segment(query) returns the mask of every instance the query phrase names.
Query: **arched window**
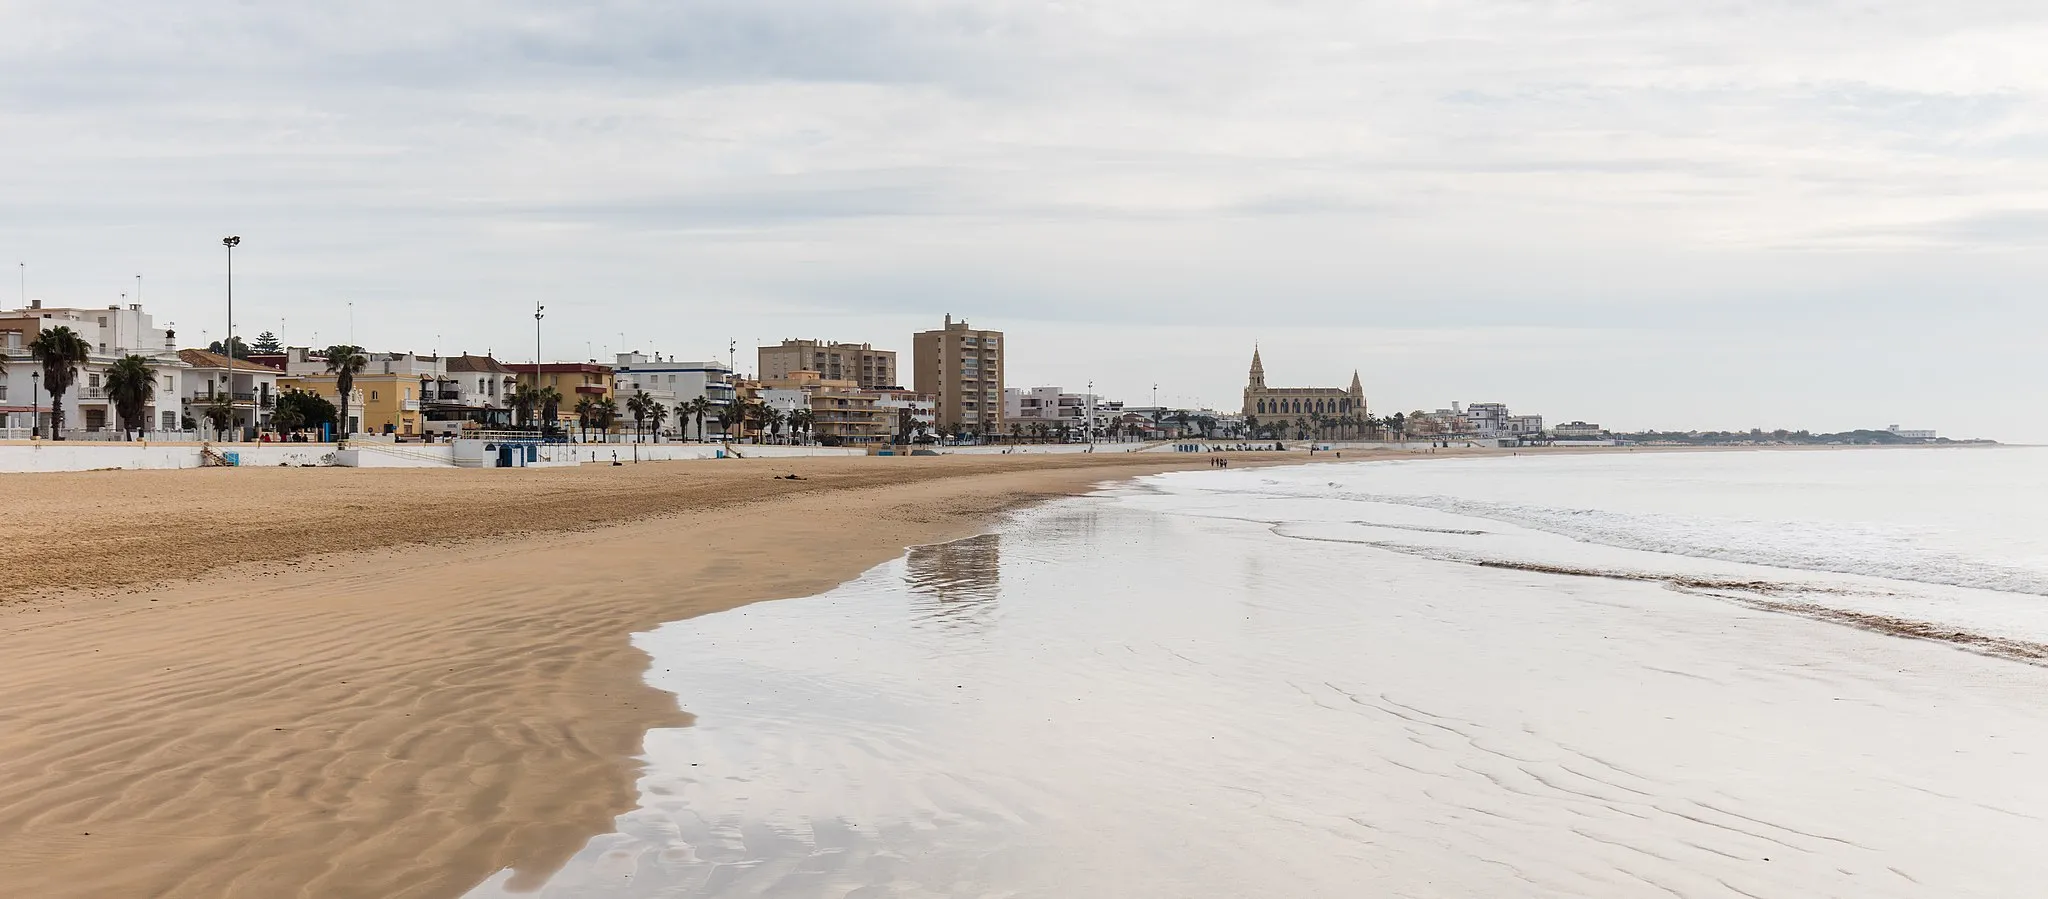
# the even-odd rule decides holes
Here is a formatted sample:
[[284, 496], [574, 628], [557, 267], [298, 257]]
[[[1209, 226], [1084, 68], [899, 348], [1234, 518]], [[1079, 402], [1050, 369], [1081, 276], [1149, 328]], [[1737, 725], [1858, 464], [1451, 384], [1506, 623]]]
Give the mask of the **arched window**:
[[1257, 403], [1257, 414], [1266, 414], [1267, 409], [1265, 400], [1259, 400]]

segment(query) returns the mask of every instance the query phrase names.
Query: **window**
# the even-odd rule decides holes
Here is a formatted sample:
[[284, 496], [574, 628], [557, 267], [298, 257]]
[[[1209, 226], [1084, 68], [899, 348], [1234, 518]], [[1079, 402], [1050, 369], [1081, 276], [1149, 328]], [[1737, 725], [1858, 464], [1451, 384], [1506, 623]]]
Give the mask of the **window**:
[[96, 320], [98, 326], [103, 328], [107, 326], [107, 318], [104, 316], [98, 316]]
[[177, 429], [177, 413], [174, 411], [165, 411], [161, 413], [162, 430], [171, 431]]
[[97, 373], [89, 374], [89, 381], [88, 386], [92, 388], [99, 388], [101, 385], [101, 376]]
[[107, 345], [103, 342], [97, 344], [98, 350], [99, 353], [104, 354], [107, 352]]
[[369, 397], [371, 400], [375, 400], [379, 399], [379, 392], [373, 389], [370, 393]]

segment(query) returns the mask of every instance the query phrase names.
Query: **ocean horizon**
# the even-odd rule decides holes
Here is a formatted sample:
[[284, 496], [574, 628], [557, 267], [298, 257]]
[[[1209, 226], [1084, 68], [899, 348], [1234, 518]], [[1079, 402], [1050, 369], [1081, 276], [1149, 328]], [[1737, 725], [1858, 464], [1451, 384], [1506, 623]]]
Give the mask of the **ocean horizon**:
[[910, 551], [818, 596], [761, 603], [665, 625], [633, 639], [653, 660], [647, 681], [673, 694], [696, 723], [647, 733], [639, 806], [532, 893], [510, 893], [505, 871], [470, 896], [759, 897], [1714, 896], [2003, 897], [2030, 893], [2047, 873], [2048, 791], [2034, 756], [2048, 738], [2048, 651], [2048, 448], [1802, 452], [1610, 453], [1345, 463], [1157, 474], [1019, 512], [984, 534]]

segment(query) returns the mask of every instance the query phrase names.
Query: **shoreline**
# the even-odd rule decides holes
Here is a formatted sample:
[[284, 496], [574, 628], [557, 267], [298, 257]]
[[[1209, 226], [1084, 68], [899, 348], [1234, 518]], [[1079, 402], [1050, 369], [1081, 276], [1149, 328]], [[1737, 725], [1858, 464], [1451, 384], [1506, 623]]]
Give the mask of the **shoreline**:
[[[36, 474], [5, 479], [21, 496], [71, 504], [69, 517], [0, 522], [0, 562], [18, 578], [0, 589], [0, 783], [0, 837], [15, 851], [0, 861], [0, 894], [45, 895], [456, 897], [506, 867], [515, 887], [536, 885], [637, 802], [640, 744], [648, 728], [688, 723], [672, 695], [646, 685], [649, 659], [629, 637], [659, 624], [766, 600], [816, 595], [916, 546], [972, 535], [1006, 511], [1152, 472], [1206, 468], [1209, 453], [807, 458], [531, 470], [221, 469]], [[1455, 450], [1317, 453], [1316, 463], [1613, 451], [1604, 449]], [[1309, 463], [1305, 453], [1232, 456], [1241, 467]]]
[[[629, 638], [658, 624], [764, 600], [817, 594], [917, 545], [970, 535], [1007, 510], [1151, 472], [1205, 467], [1207, 455], [1135, 455], [773, 460], [536, 471], [515, 481], [494, 472], [345, 471], [308, 484], [309, 470], [209, 470], [35, 475], [88, 511], [88, 525], [33, 529], [42, 536], [0, 550], [11, 571], [39, 571], [0, 599], [0, 818], [0, 893], [43, 896], [276, 897], [454, 897], [508, 867], [515, 886], [537, 884], [637, 802], [638, 755], [647, 729], [688, 723], [672, 696], [645, 684], [649, 660]], [[403, 525], [468, 496], [459, 518]], [[548, 510], [600, 503], [601, 507], [532, 527]], [[74, 572], [88, 588], [50, 592], [48, 583]], [[291, 527], [299, 494], [321, 518]], [[393, 486], [422, 494], [414, 501], [377, 505]], [[212, 513], [224, 489], [243, 512]], [[1304, 463], [1306, 456], [1274, 454], [1262, 464]]]

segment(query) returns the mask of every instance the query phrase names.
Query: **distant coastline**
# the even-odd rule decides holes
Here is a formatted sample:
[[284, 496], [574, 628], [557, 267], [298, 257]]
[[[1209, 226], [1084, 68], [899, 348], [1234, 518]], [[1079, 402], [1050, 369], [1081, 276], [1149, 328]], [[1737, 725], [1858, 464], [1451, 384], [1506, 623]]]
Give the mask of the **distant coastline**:
[[1804, 430], [1790, 431], [1780, 429], [1772, 431], [1753, 430], [1745, 432], [1721, 431], [1668, 432], [1652, 431], [1612, 434], [1614, 438], [1626, 444], [1640, 446], [1916, 446], [1999, 445], [1998, 441], [1978, 438], [1958, 439], [1943, 437], [1924, 438], [1902, 435], [1893, 431], [1864, 429], [1833, 433], [1815, 434]]

